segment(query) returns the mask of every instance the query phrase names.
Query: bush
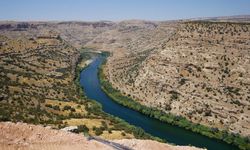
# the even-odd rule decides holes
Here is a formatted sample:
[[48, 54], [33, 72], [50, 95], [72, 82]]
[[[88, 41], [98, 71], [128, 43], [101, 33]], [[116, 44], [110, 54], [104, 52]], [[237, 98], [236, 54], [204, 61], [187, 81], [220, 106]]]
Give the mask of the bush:
[[122, 136], [126, 136], [126, 135], [123, 131], [121, 134]]
[[52, 108], [52, 105], [50, 104], [45, 104], [46, 107], [51, 108]]
[[67, 105], [65, 106], [64, 106], [63, 110], [71, 110], [71, 106]]
[[109, 129], [108, 128], [108, 126], [106, 122], [104, 121], [102, 121], [102, 126], [104, 129], [105, 130]]
[[103, 130], [99, 128], [96, 128], [95, 133], [98, 137], [100, 135], [103, 134]]
[[85, 125], [79, 125], [78, 127], [78, 131], [81, 132], [88, 133], [89, 132], [89, 128]]
[[73, 107], [70, 108], [71, 112], [75, 112], [76, 111], [75, 108], [71, 108]]
[[112, 133], [112, 129], [108, 129], [108, 133]]
[[54, 110], [56, 110], [60, 111], [60, 107], [56, 105], [54, 106], [52, 106]]

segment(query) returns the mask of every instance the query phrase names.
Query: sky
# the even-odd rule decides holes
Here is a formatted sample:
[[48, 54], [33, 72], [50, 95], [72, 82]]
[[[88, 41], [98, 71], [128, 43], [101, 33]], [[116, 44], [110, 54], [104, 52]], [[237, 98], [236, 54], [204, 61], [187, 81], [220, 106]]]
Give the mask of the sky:
[[202, 17], [228, 16], [237, 15], [250, 15], [250, 0], [0, 0], [0, 20], [32, 21], [70, 21], [74, 20], [83, 21], [94, 21], [105, 20], [116, 21], [133, 19], [154, 20], [169, 20], [184, 19]]

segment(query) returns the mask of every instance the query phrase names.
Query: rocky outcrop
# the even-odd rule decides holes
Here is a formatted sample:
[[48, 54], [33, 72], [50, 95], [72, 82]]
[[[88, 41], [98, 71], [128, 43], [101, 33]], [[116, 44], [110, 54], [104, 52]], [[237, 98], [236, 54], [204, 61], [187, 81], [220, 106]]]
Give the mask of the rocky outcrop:
[[[45, 149], [56, 150], [65, 150], [69, 149], [74, 150], [80, 150], [84, 149], [93, 150], [91, 149], [100, 150], [111, 150], [115, 148], [107, 142], [103, 143], [98, 141], [89, 139], [80, 134], [76, 134], [60, 130], [54, 130], [49, 127], [36, 126], [23, 123], [0, 122], [0, 149], [7, 149], [12, 150], [16, 149], [23, 150]], [[113, 145], [117, 144], [117, 146], [122, 145], [135, 150], [146, 149], [172, 150], [198, 150], [198, 148], [187, 146], [175, 146], [163, 143], [161, 143], [149, 140], [140, 140], [131, 139], [127, 140], [120, 140], [110, 141]]]

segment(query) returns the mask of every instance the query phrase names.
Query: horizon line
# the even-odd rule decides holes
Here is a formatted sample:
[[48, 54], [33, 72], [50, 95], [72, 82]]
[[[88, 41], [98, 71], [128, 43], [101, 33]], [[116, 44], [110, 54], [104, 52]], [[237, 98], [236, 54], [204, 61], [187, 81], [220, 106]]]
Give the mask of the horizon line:
[[153, 21], [158, 22], [171, 21], [175, 21], [192, 20], [196, 19], [198, 20], [207, 19], [229, 17], [241, 17], [246, 16], [250, 18], [250, 14], [241, 14], [239, 15], [234, 15], [216, 16], [209, 16], [197, 17], [187, 18], [169, 19], [164, 19], [166, 20], [160, 19], [135, 19], [137, 18], [126, 19], [108, 20], [104, 19], [96, 20], [80, 20], [82, 19], [76, 20], [63, 20], [65, 19], [59, 20], [54, 20], [50, 19], [46, 20], [43, 19], [39, 20], [33, 19], [35, 20], [22, 20], [16, 19], [4, 20], [0, 19], [0, 22], [115, 22], [130, 21], [134, 20], [143, 21]]

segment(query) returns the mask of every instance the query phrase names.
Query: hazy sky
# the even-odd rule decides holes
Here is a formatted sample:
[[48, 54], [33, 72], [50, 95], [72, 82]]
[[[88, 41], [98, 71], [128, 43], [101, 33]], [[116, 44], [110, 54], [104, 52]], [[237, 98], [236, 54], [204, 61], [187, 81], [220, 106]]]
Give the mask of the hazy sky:
[[237, 15], [245, 15], [250, 14], [250, 0], [0, 0], [0, 20], [84, 20], [88, 21], [107, 20], [115, 20], [134, 19], [157, 20], [166, 20], [190, 18], [201, 17], [226, 16]]

